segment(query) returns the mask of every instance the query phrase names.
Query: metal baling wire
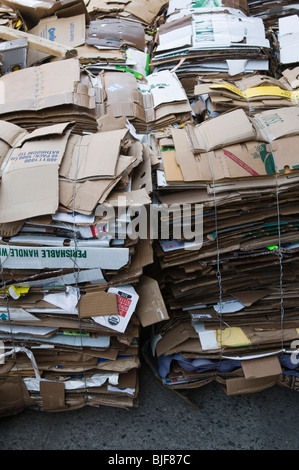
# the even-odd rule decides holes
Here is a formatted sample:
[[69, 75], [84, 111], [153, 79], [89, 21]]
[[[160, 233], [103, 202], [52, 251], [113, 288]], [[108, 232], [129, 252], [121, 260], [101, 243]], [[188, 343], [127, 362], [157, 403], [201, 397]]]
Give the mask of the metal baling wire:
[[[15, 357], [17, 372], [19, 375], [19, 385], [24, 407], [25, 407], [25, 401], [21, 384], [22, 377], [21, 376], [19, 368], [18, 356], [16, 351], [16, 347], [13, 334], [11, 321], [10, 310], [8, 299], [8, 295], [5, 295], [6, 308], [7, 309], [8, 319], [8, 323], [9, 325], [11, 338], [13, 347], [12, 348], [15, 352]], [[4, 294], [7, 287], [6, 286], [6, 282], [4, 278], [3, 268], [3, 264], [1, 260], [0, 261], [0, 267], [2, 282], [3, 290]], [[8, 243], [7, 243], [2, 240], [0, 241], [4, 244], [7, 245], [8, 249], [8, 254], [9, 252], [9, 247]]]
[[[222, 331], [223, 323], [225, 323], [228, 327], [230, 331], [229, 325], [223, 321], [222, 314], [222, 279], [220, 267], [220, 252], [219, 248], [218, 229], [218, 217], [217, 200], [215, 188], [215, 179], [213, 170], [210, 158], [209, 153], [206, 145], [206, 150], [208, 158], [210, 169], [212, 175], [213, 185], [214, 207], [215, 229], [216, 236], [217, 260], [217, 267], [216, 276], [218, 280], [219, 290], [219, 300], [220, 310], [216, 313], [219, 317], [220, 323], [219, 321], [220, 337], [220, 360], [222, 360], [222, 354], [223, 342]], [[227, 340], [230, 335], [230, 332], [228, 336], [225, 340]], [[218, 338], [217, 339], [218, 342]]]
[[[76, 192], [77, 178], [79, 162], [80, 146], [79, 144], [77, 147], [76, 170], [75, 175], [73, 195], [73, 207], [72, 211], [73, 223], [73, 232], [74, 250], [76, 254], [77, 252], [78, 243], [77, 238], [77, 234], [75, 218], [75, 202]], [[84, 353], [82, 329], [81, 317], [79, 311], [80, 307], [80, 303], [78, 301], [78, 315], [80, 335], [82, 354], [82, 365], [84, 377], [85, 387], [85, 404], [88, 401], [87, 396], [87, 384], [86, 371], [84, 357]], [[75, 256], [73, 260], [74, 262], [74, 267], [75, 281], [76, 279], [75, 286], [78, 291], [78, 279], [80, 272], [80, 267], [77, 262]], [[82, 141], [82, 135], [79, 140]]]
[[280, 298], [281, 320], [281, 346], [282, 352], [284, 349], [284, 312], [283, 299], [284, 301], [283, 292], [283, 255], [281, 247], [281, 231], [280, 216], [279, 193], [279, 189], [278, 180], [275, 162], [273, 148], [270, 140], [268, 141], [270, 148], [271, 152], [274, 163], [275, 171], [275, 175], [276, 197], [277, 215], [278, 233], [278, 255], [280, 270]]
[[[280, 216], [279, 193], [279, 189], [278, 180], [275, 162], [273, 148], [271, 142], [258, 120], [253, 121], [257, 124], [261, 133], [264, 137], [266, 142], [269, 144], [275, 168], [275, 172], [274, 179], [275, 177], [276, 197], [277, 214], [278, 234], [278, 255], [280, 270], [280, 298], [281, 320], [281, 351], [284, 352], [284, 337], [283, 333], [284, 327], [284, 322], [283, 289], [283, 256], [281, 246], [281, 233]], [[249, 116], [251, 112], [250, 102], [248, 97], [246, 97], [248, 104]], [[254, 112], [254, 106], [253, 108], [253, 114]]]

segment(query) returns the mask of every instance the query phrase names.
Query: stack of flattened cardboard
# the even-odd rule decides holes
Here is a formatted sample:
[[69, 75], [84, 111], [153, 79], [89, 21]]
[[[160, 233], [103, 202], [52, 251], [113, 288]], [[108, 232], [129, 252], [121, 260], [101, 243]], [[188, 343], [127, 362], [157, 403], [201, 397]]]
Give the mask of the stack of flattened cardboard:
[[163, 9], [168, 6], [168, 1], [164, 0], [154, 0], [150, 2], [147, 0], [130, 0], [122, 2], [118, 1], [96, 0], [92, 0], [87, 7], [89, 14], [92, 19], [97, 18], [101, 19], [104, 17], [114, 17], [133, 20], [141, 23], [146, 27], [153, 25], [155, 25], [159, 17], [159, 15], [163, 13]]
[[[183, 5], [170, 1], [166, 23], [158, 28], [157, 43], [152, 55], [151, 66], [154, 71], [165, 69], [177, 68], [177, 73], [179, 77], [193, 76], [200, 73], [223, 73], [234, 75], [246, 72], [250, 73], [258, 70], [267, 71], [269, 66], [268, 61], [268, 53], [270, 49], [270, 44], [265, 34], [265, 28], [263, 22], [260, 18], [249, 17], [243, 12], [246, 8], [246, 2], [226, 2], [225, 6], [218, 7], [218, 3], [222, 6], [222, 2], [205, 2], [194, 2], [186, 1]], [[242, 12], [239, 7], [244, 7]]]
[[265, 1], [257, 0], [248, 0], [248, 4], [250, 15], [252, 16], [261, 18], [266, 26], [267, 27], [277, 27], [278, 18], [286, 17], [298, 13], [298, 2], [295, 0], [263, 0]]
[[80, 70], [80, 65], [78, 59], [72, 58], [48, 63], [33, 67], [29, 67], [4, 75], [0, 78], [1, 96], [1, 119], [8, 121], [30, 130], [56, 123], [75, 121], [74, 133], [90, 132], [96, 132], [97, 126], [95, 109], [96, 103], [95, 90], [90, 82], [85, 82]]
[[148, 64], [152, 47], [153, 36], [152, 32], [156, 30], [160, 15], [163, 19], [163, 10], [167, 6], [168, 2], [164, 0], [157, 0], [150, 2], [144, 0], [120, 2], [112, 2], [104, 0], [91, 0], [87, 6], [88, 13], [91, 20], [88, 29], [86, 44], [78, 49], [78, 53], [81, 57], [81, 61], [91, 72], [96, 73], [101, 69], [115, 69], [129, 70], [142, 77], [148, 75]]
[[105, 91], [101, 95], [103, 99], [102, 103], [98, 103], [100, 115], [112, 114], [115, 117], [119, 117], [126, 116], [138, 133], [148, 133], [166, 127], [170, 125], [183, 123], [191, 119], [191, 115], [192, 109], [185, 91], [175, 73], [168, 70], [159, 72], [150, 74], [144, 80], [140, 80], [130, 73], [123, 74], [122, 72], [104, 72], [97, 77], [97, 81], [95, 87]]
[[292, 88], [290, 84], [284, 76], [278, 79], [265, 75], [255, 74], [254, 75], [234, 80], [215, 79], [211, 79], [198, 77], [198, 83], [195, 87], [194, 92], [197, 98], [193, 105], [193, 111], [202, 119], [209, 117], [214, 117], [224, 112], [234, 109], [240, 108], [249, 112], [261, 110], [262, 111], [273, 109], [284, 106], [297, 106], [298, 96], [297, 90]]
[[89, 16], [85, 4], [82, 0], [69, 0], [63, 1], [57, 0], [41, 2], [25, 2], [21, 0], [3, 0], [1, 3], [4, 8], [8, 6], [7, 10], [17, 12], [19, 19], [25, 24], [25, 30], [35, 27], [42, 19], [55, 16], [58, 18], [68, 18], [77, 15], [84, 14], [88, 22]]
[[[164, 184], [158, 188], [157, 196], [160, 204], [165, 204], [173, 210], [175, 204], [190, 204], [193, 219], [201, 207], [203, 216], [202, 239], [194, 239], [194, 243], [182, 233], [179, 239], [160, 240], [155, 249], [159, 261], [160, 277], [159, 281], [170, 319], [155, 326], [152, 338], [144, 348], [146, 357], [164, 384], [173, 388], [196, 387], [214, 380], [220, 383], [228, 394], [246, 393], [264, 389], [278, 383], [280, 377], [291, 374], [299, 367], [297, 362], [292, 363], [291, 354], [299, 337], [299, 320], [297, 308], [298, 256], [298, 209], [299, 181], [297, 148], [299, 140], [298, 107], [285, 107], [256, 113], [249, 117], [241, 108], [207, 120], [200, 124], [172, 130], [170, 135], [156, 135], [156, 148], [161, 150], [161, 165], [157, 172], [164, 172]], [[175, 215], [170, 221], [175, 228]]]
[[[101, 404], [124, 407], [135, 406], [138, 402], [139, 333], [140, 325], [159, 321], [167, 316], [157, 282], [143, 275], [143, 267], [152, 262], [153, 255], [151, 242], [128, 236], [128, 226], [134, 217], [132, 209], [136, 203], [148, 206], [151, 201], [151, 152], [147, 145], [134, 138], [122, 122], [109, 118], [101, 120], [101, 130], [93, 134], [82, 136], [72, 132], [72, 122], [43, 127], [31, 132], [6, 121], [1, 121], [2, 162], [0, 191], [1, 209], [1, 311], [0, 330], [1, 352], [1, 395], [8, 397], [12, 387], [21, 380], [22, 387], [14, 391], [20, 401], [50, 411], [61, 411], [86, 405], [97, 406]], [[146, 307], [138, 291], [151, 290], [153, 299]], [[5, 399], [1, 413], [8, 410]], [[140, 320], [136, 307], [140, 308]]]
[[147, 75], [148, 54], [151, 46], [152, 36], [146, 35], [144, 26], [140, 23], [132, 20], [119, 18], [108, 18], [97, 19], [90, 22], [85, 45], [77, 49], [81, 58], [80, 62], [84, 64], [85, 68], [94, 74], [98, 73], [104, 69], [106, 70], [129, 71], [138, 77], [142, 77]]
[[[140, 365], [140, 327], [149, 327], [153, 334], [142, 351], [163, 383], [173, 388], [196, 387], [216, 379], [228, 394], [258, 391], [278, 383], [294, 388], [293, 378], [298, 376], [298, 362], [291, 360], [299, 335], [299, 320], [297, 311], [299, 162], [296, 154], [299, 136], [297, 97], [298, 70], [292, 67], [270, 76], [271, 43], [255, 2], [257, 17], [250, 17], [247, 0], [192, 1], [162, 0], [119, 1], [92, 0], [86, 5], [83, 0], [25, 3], [21, 0], [4, 0], [0, 28], [1, 49], [0, 108], [1, 149], [0, 172], [0, 376], [1, 414], [17, 411], [28, 405], [49, 411], [61, 411], [86, 406], [110, 405], [129, 408], [138, 404], [138, 369]], [[148, 233], [145, 221], [156, 212], [160, 214], [157, 233]], [[266, 7], [281, 4], [284, 16], [293, 19], [285, 2], [266, 2]], [[182, 213], [173, 209], [185, 203], [188, 210]]]

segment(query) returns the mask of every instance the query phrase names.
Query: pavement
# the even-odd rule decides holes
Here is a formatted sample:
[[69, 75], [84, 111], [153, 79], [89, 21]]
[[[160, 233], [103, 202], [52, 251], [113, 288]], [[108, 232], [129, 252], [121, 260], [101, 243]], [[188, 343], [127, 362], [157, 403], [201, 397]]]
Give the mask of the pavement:
[[[208, 451], [221, 450], [233, 451], [238, 450], [299, 450], [298, 427], [299, 396], [297, 392], [278, 385], [257, 393], [233, 396], [227, 396], [217, 383], [213, 382], [200, 388], [176, 392], [165, 387], [156, 379], [147, 364], [143, 362], [139, 370], [140, 382], [139, 407], [130, 409], [115, 408], [103, 406], [98, 408], [89, 406], [76, 410], [55, 413], [43, 412], [30, 408], [26, 409], [15, 415], [0, 419], [0, 450], [33, 450], [102, 451], [107, 459], [122, 455], [113, 451], [129, 453], [134, 456], [134, 451], [154, 452], [177, 451], [185, 454], [204, 450]], [[159, 467], [163, 466], [159, 460], [153, 463]], [[14, 463], [18, 454], [13, 452]]]

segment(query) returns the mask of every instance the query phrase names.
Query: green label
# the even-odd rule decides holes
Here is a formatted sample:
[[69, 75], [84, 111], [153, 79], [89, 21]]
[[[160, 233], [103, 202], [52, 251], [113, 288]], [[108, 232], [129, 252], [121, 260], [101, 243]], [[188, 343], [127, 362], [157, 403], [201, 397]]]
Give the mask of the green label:
[[253, 158], [261, 158], [265, 166], [266, 174], [271, 175], [275, 174], [275, 164], [273, 156], [273, 154], [267, 150], [266, 143], [262, 143], [256, 147], [256, 151], [252, 154]]
[[221, 1], [215, 0], [196, 0], [195, 3], [194, 8], [201, 8], [214, 7], [218, 7], [222, 6]]

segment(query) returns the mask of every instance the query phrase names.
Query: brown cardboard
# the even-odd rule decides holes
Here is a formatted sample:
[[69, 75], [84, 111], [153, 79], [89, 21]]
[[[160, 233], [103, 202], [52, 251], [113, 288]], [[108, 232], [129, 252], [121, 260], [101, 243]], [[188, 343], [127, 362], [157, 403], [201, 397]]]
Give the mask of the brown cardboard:
[[191, 181], [198, 180], [199, 176], [198, 173], [198, 169], [194, 157], [193, 153], [188, 142], [186, 133], [181, 131], [180, 129], [172, 129], [172, 136], [174, 141], [176, 161], [180, 167], [185, 182]]
[[119, 192], [113, 191], [106, 199], [105, 203], [114, 207], [121, 207], [121, 206], [125, 207], [142, 206], [149, 205], [152, 201], [147, 192], [145, 188], [143, 188], [138, 190], [125, 192]]
[[59, 16], [71, 16], [78, 15], [84, 13], [86, 17], [86, 21], [89, 21], [89, 16], [84, 2], [81, 0], [53, 1], [43, 1], [36, 3], [29, 4], [28, 1], [25, 5], [21, 0], [4, 0], [3, 4], [6, 5], [14, 10], [19, 12], [26, 23], [27, 28], [29, 29], [36, 25], [41, 18], [47, 17], [55, 14], [55, 13]]
[[[50, 213], [54, 213], [58, 208], [58, 170], [65, 151], [70, 131], [68, 123], [61, 125], [51, 126], [40, 130], [36, 133], [26, 134], [20, 142], [19, 146], [12, 149], [2, 167], [2, 176], [0, 188], [0, 219], [1, 223], [23, 220], [29, 217]], [[40, 136], [40, 140], [29, 140], [36, 136]]]
[[[157, 357], [163, 354], [167, 354], [167, 351], [172, 349], [185, 342], [190, 338], [194, 337], [198, 338], [198, 337], [194, 329], [189, 322], [185, 322], [176, 326], [171, 330], [163, 335], [161, 339], [157, 342], [156, 351]], [[199, 346], [199, 341], [197, 338], [197, 342]]]
[[103, 82], [107, 97], [105, 103], [106, 113], [114, 115], [115, 117], [126, 116], [129, 118], [136, 118], [142, 121], [145, 121], [145, 115], [142, 96], [138, 89], [138, 84], [133, 74], [118, 72], [106, 72], [103, 78]]
[[59, 171], [60, 176], [69, 180], [82, 181], [91, 178], [113, 179], [116, 175], [116, 168], [121, 148], [122, 142], [128, 133], [128, 129], [114, 130], [116, 131], [99, 132], [95, 134], [82, 136], [72, 135], [69, 139], [64, 158]]
[[277, 356], [267, 356], [259, 358], [246, 360], [241, 362], [243, 371], [246, 379], [255, 379], [265, 377], [269, 377], [278, 375], [282, 373], [282, 369], [279, 360]]
[[296, 107], [283, 107], [278, 109], [265, 111], [255, 114], [253, 118], [251, 119], [257, 133], [257, 137], [261, 140], [267, 142], [271, 142], [282, 137], [298, 135], [299, 131], [299, 118]]
[[0, 379], [0, 394], [1, 398], [0, 415], [1, 417], [10, 416], [18, 413], [28, 406], [33, 405], [35, 401], [31, 399], [25, 384], [21, 376], [16, 376], [14, 377], [6, 377]]
[[106, 14], [113, 12], [123, 17], [129, 16], [142, 22], [146, 25], [152, 24], [163, 7], [167, 6], [167, 2], [164, 0], [153, 0], [150, 2], [147, 0], [134, 0], [114, 1], [112, 2], [108, 0], [91, 0], [88, 4], [87, 8], [90, 15], [95, 14]]
[[78, 305], [78, 309], [80, 318], [90, 318], [94, 316], [105, 315], [118, 315], [117, 298], [115, 294], [109, 293], [102, 291], [97, 292], [91, 291], [93, 292], [87, 292], [81, 297]]
[[206, 152], [237, 143], [251, 140], [255, 140], [256, 132], [252, 124], [243, 110], [239, 109], [218, 116], [195, 126], [194, 131], [198, 146], [194, 149], [197, 151]]
[[168, 313], [162, 296], [160, 290], [158, 282], [156, 280], [152, 279], [147, 276], [143, 275], [140, 279], [137, 286], [136, 285], [136, 290], [139, 296], [139, 301], [136, 309], [136, 313], [140, 320], [142, 326], [144, 327], [169, 319]]
[[40, 20], [38, 24], [34, 28], [29, 30], [29, 33], [49, 40], [70, 46], [75, 48], [85, 43], [86, 31], [86, 19], [84, 14], [65, 18], [59, 18], [54, 15]]
[[[80, 67], [78, 59], [67, 59], [21, 70], [4, 76], [0, 78], [0, 83], [4, 90], [1, 102], [1, 114], [20, 111], [37, 110], [68, 104], [78, 105], [90, 109], [94, 109], [95, 105], [95, 93], [93, 88], [80, 84]], [[24, 87], [27, 91], [24, 95]], [[23, 87], [19, 87], [22, 82]]]
[[145, 35], [143, 26], [137, 22], [123, 19], [113, 18], [105, 18], [100, 20], [91, 21], [89, 25], [88, 34], [86, 41], [86, 45], [91, 45], [114, 49], [120, 49], [126, 46], [130, 46], [138, 49], [144, 52], [145, 46]]
[[217, 378], [217, 382], [219, 382], [228, 396], [238, 395], [243, 394], [260, 392], [273, 386], [276, 384], [276, 377], [266, 377], [251, 379], [247, 379], [240, 377], [236, 377], [227, 379]]
[[52, 42], [51, 40], [36, 36], [26, 32], [0, 25], [0, 38], [4, 40], [10, 41], [15, 40], [23, 40], [27, 41], [30, 50], [36, 51], [37, 56], [47, 54], [56, 58], [65, 59], [73, 57], [77, 55], [76, 49], [66, 45], [56, 42]]
[[65, 400], [65, 388], [64, 383], [46, 381], [40, 380], [40, 392], [42, 399], [42, 406], [43, 410], [48, 411], [60, 409], [66, 409]]
[[107, 61], [118, 64], [126, 62], [127, 56], [126, 58], [126, 53], [122, 50], [107, 50], [105, 49], [101, 50], [93, 46], [90, 46], [86, 44], [76, 47], [77, 53], [77, 57], [81, 64], [85, 64], [96, 63], [100, 61], [106, 62]]
[[178, 182], [183, 182], [184, 178], [179, 164], [178, 163], [176, 159], [176, 152], [173, 150], [169, 150], [162, 152], [161, 156], [162, 156], [163, 167], [165, 174], [166, 181], [171, 183]]
[[59, 184], [59, 200], [61, 205], [70, 210], [74, 210], [81, 213], [90, 214], [95, 209], [97, 205], [105, 202], [108, 196], [116, 185], [120, 182], [122, 175], [131, 169], [135, 162], [135, 158], [121, 155], [118, 159], [114, 178], [106, 179], [95, 179], [87, 180], [82, 182], [78, 181], [71, 181], [60, 179]]

